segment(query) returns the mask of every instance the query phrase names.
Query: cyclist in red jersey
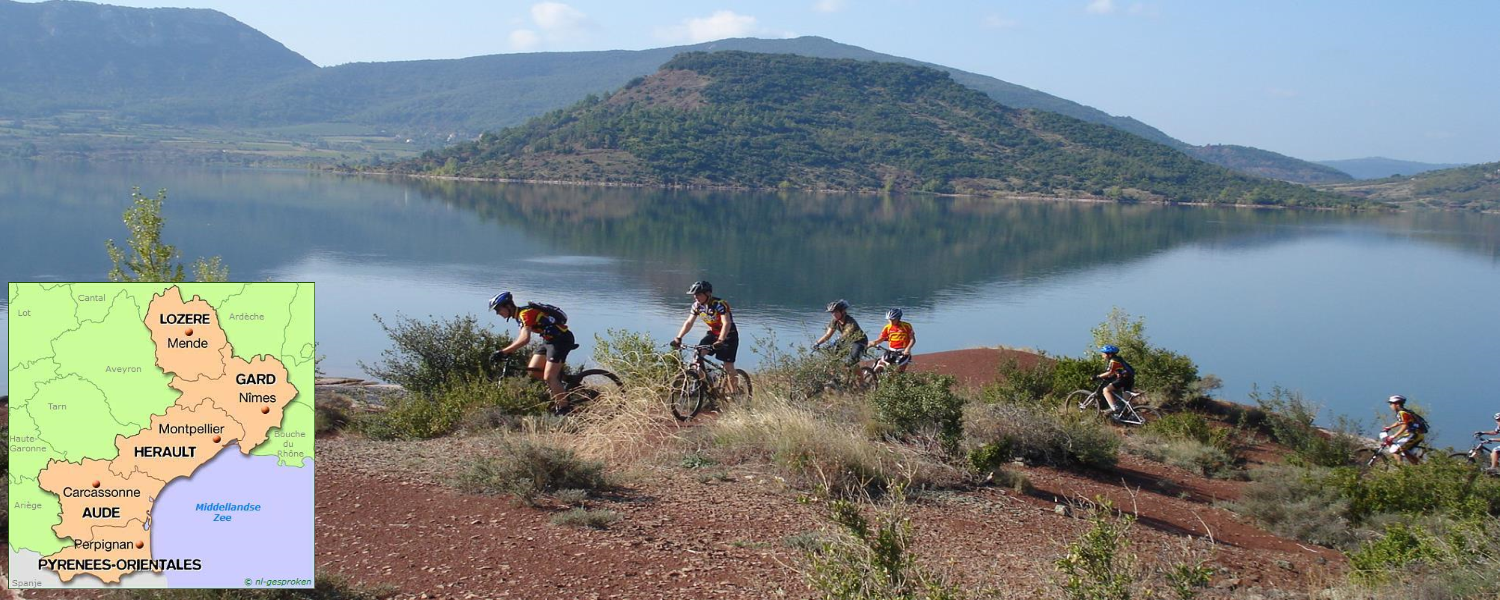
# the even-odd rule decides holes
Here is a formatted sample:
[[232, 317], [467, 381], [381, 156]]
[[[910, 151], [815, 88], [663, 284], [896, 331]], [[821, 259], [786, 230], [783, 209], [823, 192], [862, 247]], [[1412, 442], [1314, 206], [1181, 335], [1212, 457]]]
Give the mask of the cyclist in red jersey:
[[[734, 363], [736, 358], [739, 341], [736, 324], [728, 303], [712, 294], [713, 288], [710, 282], [700, 280], [691, 285], [687, 293], [694, 296], [694, 302], [690, 309], [688, 317], [671, 343], [673, 347], [680, 346], [683, 338], [693, 326], [697, 318], [701, 316], [710, 331], [700, 340], [698, 345], [712, 345], [712, 350], [707, 354], [722, 361], [725, 372], [731, 374], [735, 373]], [[726, 393], [735, 393], [737, 384], [736, 377], [727, 377], [726, 382]]]
[[888, 361], [893, 362], [898, 373], [903, 373], [910, 363], [915, 342], [914, 330], [911, 324], [902, 320], [903, 312], [901, 308], [891, 308], [886, 314], [888, 322], [882, 329], [878, 338], [872, 342], [871, 346], [878, 346], [883, 342], [889, 342]]
[[566, 316], [550, 305], [530, 303], [524, 307], [518, 307], [509, 291], [498, 294], [490, 299], [489, 306], [492, 311], [506, 320], [517, 320], [520, 324], [516, 339], [508, 346], [491, 354], [491, 361], [503, 360], [508, 355], [525, 347], [530, 343], [532, 332], [542, 337], [542, 342], [530, 359], [528, 369], [530, 375], [545, 382], [551, 394], [554, 412], [559, 413], [567, 410], [567, 402], [561, 378], [568, 354], [577, 347], [574, 334], [566, 327]]

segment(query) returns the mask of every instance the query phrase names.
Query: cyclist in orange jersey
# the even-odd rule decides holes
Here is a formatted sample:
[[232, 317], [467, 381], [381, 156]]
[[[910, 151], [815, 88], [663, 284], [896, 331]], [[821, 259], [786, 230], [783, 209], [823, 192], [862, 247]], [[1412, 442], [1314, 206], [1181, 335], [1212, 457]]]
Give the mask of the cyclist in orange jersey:
[[888, 322], [882, 329], [878, 338], [872, 342], [870, 346], [878, 346], [883, 342], [889, 342], [889, 349], [887, 355], [887, 360], [895, 365], [898, 373], [904, 372], [910, 363], [912, 356], [912, 349], [916, 341], [913, 328], [910, 323], [902, 321], [903, 311], [899, 308], [892, 308], [885, 314]]

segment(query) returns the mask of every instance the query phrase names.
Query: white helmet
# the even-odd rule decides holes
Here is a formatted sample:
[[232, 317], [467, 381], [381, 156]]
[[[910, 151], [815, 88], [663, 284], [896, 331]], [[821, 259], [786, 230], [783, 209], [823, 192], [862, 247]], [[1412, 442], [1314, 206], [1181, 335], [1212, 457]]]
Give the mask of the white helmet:
[[1393, 404], [1399, 404], [1403, 405], [1407, 400], [1405, 396], [1399, 395], [1393, 395], [1388, 398], [1388, 403]]

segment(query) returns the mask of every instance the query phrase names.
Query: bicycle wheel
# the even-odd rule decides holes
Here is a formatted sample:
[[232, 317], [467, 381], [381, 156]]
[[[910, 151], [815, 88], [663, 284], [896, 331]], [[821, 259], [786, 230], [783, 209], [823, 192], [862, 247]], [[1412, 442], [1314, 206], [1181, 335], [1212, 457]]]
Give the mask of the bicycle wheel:
[[619, 377], [607, 370], [601, 369], [586, 369], [569, 378], [570, 387], [568, 391], [570, 402], [575, 405], [588, 402], [596, 399], [602, 395], [610, 393], [617, 393], [623, 390], [623, 385]]
[[878, 385], [879, 373], [870, 367], [861, 367], [858, 379], [858, 386], [861, 391], [870, 391], [875, 389]]
[[692, 419], [702, 409], [707, 391], [700, 375], [693, 371], [682, 371], [673, 381], [671, 385], [669, 402], [672, 413], [677, 420], [685, 420]]
[[1470, 452], [1456, 452], [1450, 454], [1449, 458], [1473, 464], [1477, 462]]
[[723, 393], [723, 397], [731, 402], [740, 402], [749, 398], [753, 393], [753, 386], [749, 374], [743, 369], [735, 369], [734, 388], [734, 393]]
[[1145, 406], [1136, 406], [1126, 412], [1118, 421], [1123, 424], [1137, 426], [1142, 426], [1158, 418], [1159, 416], [1153, 407]]
[[1076, 406], [1079, 411], [1099, 411], [1097, 398], [1092, 390], [1084, 390], [1080, 389], [1072, 392], [1066, 397], [1066, 402], [1065, 406]]
[[1354, 451], [1355, 465], [1363, 472], [1374, 470], [1384, 470], [1390, 468], [1394, 463], [1393, 458], [1386, 452], [1382, 449], [1362, 448]]

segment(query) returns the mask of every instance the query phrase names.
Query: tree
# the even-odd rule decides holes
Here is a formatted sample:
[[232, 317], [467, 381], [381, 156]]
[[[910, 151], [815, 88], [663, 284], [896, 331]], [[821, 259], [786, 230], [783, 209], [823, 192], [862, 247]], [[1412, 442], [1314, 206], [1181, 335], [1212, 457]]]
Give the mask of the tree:
[[[161, 211], [166, 195], [166, 189], [159, 190], [155, 198], [145, 197], [137, 187], [132, 189], [132, 206], [124, 211], [123, 219], [131, 234], [127, 245], [134, 255], [128, 257], [126, 251], [116, 246], [112, 238], [106, 241], [106, 250], [113, 264], [108, 276], [111, 282], [181, 282], [185, 280], [184, 270], [181, 264], [173, 263], [179, 256], [175, 246], [161, 242], [161, 232], [164, 222]], [[228, 280], [228, 269], [216, 255], [210, 259], [199, 258], [192, 266], [195, 279], [201, 282], [220, 282]]]

